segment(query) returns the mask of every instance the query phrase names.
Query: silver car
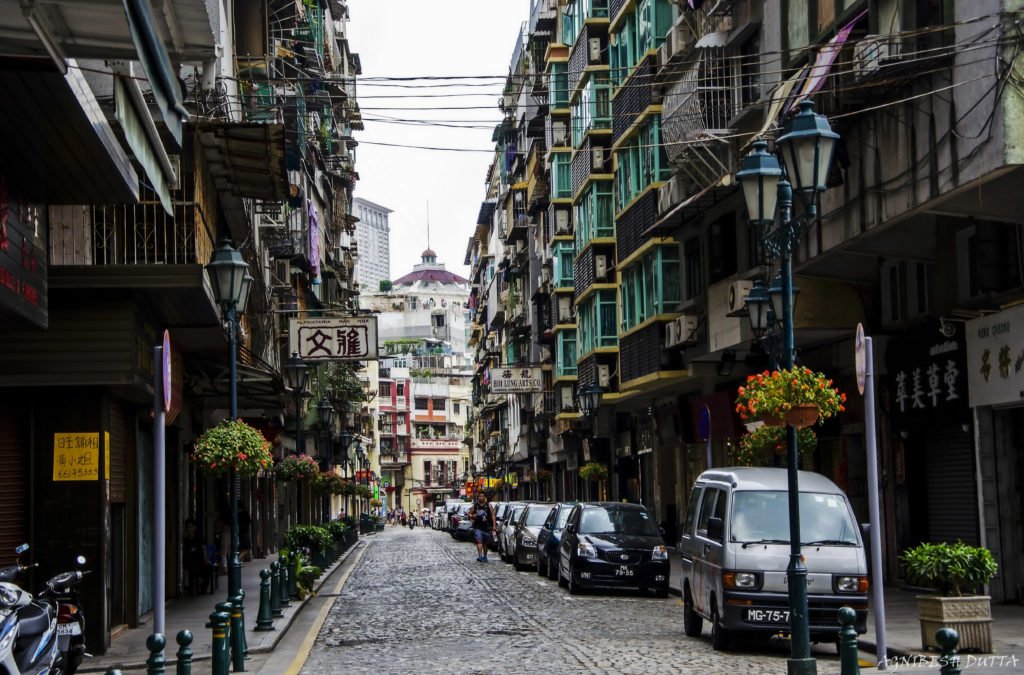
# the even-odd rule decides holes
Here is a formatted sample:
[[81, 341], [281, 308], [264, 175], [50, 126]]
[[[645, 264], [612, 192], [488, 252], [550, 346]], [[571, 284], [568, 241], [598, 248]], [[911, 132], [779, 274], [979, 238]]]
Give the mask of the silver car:
[[503, 561], [510, 563], [512, 562], [511, 554], [512, 542], [512, 537], [514, 533], [513, 523], [520, 516], [527, 505], [525, 502], [513, 502], [505, 505], [505, 511], [503, 521], [497, 533], [498, 541], [498, 551], [500, 556]]
[[511, 556], [514, 567], [518, 570], [536, 567], [538, 553], [537, 540], [541, 528], [555, 505], [548, 503], [529, 503], [513, 524], [512, 547]]

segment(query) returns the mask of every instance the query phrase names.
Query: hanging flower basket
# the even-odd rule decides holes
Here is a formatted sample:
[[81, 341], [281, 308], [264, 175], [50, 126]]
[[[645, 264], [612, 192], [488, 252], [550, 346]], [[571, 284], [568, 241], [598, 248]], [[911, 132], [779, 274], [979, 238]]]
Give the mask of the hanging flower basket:
[[235, 470], [242, 476], [252, 476], [272, 465], [273, 460], [270, 450], [270, 444], [259, 431], [240, 420], [225, 419], [216, 426], [208, 430], [196, 440], [192, 460], [200, 471], [208, 475], [217, 476]]
[[547, 469], [541, 468], [538, 472], [538, 480], [542, 482], [550, 480], [552, 476], [552, 472]]
[[605, 465], [595, 462], [588, 462], [579, 468], [580, 477], [589, 481], [602, 481], [606, 479], [609, 471]]
[[279, 481], [299, 480], [313, 477], [319, 473], [319, 466], [317, 462], [307, 454], [304, 453], [299, 455], [290, 455], [282, 459], [275, 468], [275, 475]]
[[344, 483], [342, 477], [335, 473], [331, 472], [319, 472], [311, 477], [311, 486], [314, 493], [321, 495], [338, 495], [342, 494]]
[[[838, 391], [833, 385], [832, 380], [803, 366], [785, 370], [765, 371], [748, 377], [745, 385], [739, 388], [736, 403], [736, 411], [744, 421], [761, 420], [767, 426], [781, 426], [787, 423], [798, 427], [811, 426], [820, 419], [825, 419], [845, 410], [846, 395]], [[799, 406], [800, 411], [790, 413]]]
[[[772, 427], [764, 425], [741, 437], [739, 447], [734, 451], [733, 460], [737, 465], [746, 466], [771, 466], [774, 462], [773, 456], [784, 456], [787, 451], [787, 432], [785, 427]], [[817, 440], [815, 432], [809, 428], [799, 428], [797, 434], [797, 447], [803, 466], [808, 466], [812, 459]]]

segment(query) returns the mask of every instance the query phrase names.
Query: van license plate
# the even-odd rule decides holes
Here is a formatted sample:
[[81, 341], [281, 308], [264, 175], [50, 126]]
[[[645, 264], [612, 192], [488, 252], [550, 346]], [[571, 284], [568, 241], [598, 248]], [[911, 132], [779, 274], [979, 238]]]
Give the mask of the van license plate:
[[634, 576], [634, 570], [628, 565], [620, 565], [614, 574], [617, 576], [623, 576], [630, 577]]
[[744, 620], [749, 623], [782, 624], [789, 624], [789, 610], [780, 610], [758, 609], [749, 608], [745, 610]]

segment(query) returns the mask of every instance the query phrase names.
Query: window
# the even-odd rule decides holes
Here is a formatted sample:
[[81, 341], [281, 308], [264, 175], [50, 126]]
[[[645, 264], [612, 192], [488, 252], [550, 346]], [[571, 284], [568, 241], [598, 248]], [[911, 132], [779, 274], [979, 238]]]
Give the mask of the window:
[[592, 183], [585, 189], [581, 200], [575, 207], [576, 232], [576, 251], [582, 251], [590, 240], [599, 237], [615, 237], [614, 212], [612, 190], [613, 183], [609, 181], [598, 181]]
[[576, 330], [559, 331], [557, 342], [556, 367], [556, 372], [558, 377], [573, 376], [577, 375], [576, 361], [577, 357], [576, 348]]
[[415, 397], [415, 409], [418, 411], [424, 411], [428, 410], [428, 398], [424, 397]]
[[684, 253], [684, 267], [683, 271], [684, 277], [683, 298], [688, 301], [696, 298], [703, 294], [705, 286], [703, 267], [703, 261], [701, 241], [699, 237], [695, 237], [685, 242], [683, 249]]
[[444, 413], [446, 409], [446, 399], [442, 398], [433, 398], [433, 411], [436, 413]]
[[574, 275], [574, 252], [573, 243], [566, 241], [559, 241], [555, 243], [553, 255], [553, 276], [556, 287], [572, 287]]
[[628, 330], [659, 314], [675, 311], [677, 304], [682, 300], [682, 290], [680, 282], [680, 267], [678, 246], [659, 246], [648, 253], [640, 260], [624, 270], [621, 288], [622, 298], [622, 330]]
[[555, 199], [568, 199], [572, 197], [571, 163], [571, 154], [567, 152], [553, 153], [552, 160], [553, 194]]
[[578, 306], [577, 319], [577, 331], [579, 343], [579, 354], [585, 355], [597, 348], [604, 347], [614, 347], [618, 344], [616, 316], [617, 312], [615, 291], [611, 289], [599, 290]]
[[684, 526], [684, 535], [692, 535], [694, 523], [696, 516], [697, 508], [702, 490], [702, 488], [698, 487], [693, 490], [693, 491], [688, 502]]
[[426, 460], [423, 462], [424, 480], [425, 484], [430, 485], [432, 476], [431, 469], [431, 462]]
[[706, 532], [708, 526], [708, 522], [711, 517], [719, 513], [718, 502], [722, 503], [721, 510], [724, 514], [724, 491], [712, 488], [706, 488], [704, 491], [704, 497], [701, 506], [697, 527], [698, 532]]
[[977, 220], [969, 227], [960, 230], [956, 233], [958, 289], [959, 299], [964, 301], [977, 297], [1009, 290], [1021, 286], [1020, 259], [1020, 228], [1014, 224]]
[[433, 327], [439, 328], [443, 328], [445, 325], [445, 314], [433, 314], [431, 317], [431, 323]]
[[396, 384], [397, 392], [397, 396], [401, 398], [405, 396], [405, 382], [400, 382]]
[[458, 415], [460, 414], [460, 407], [461, 409], [460, 403], [454, 401], [453, 406], [453, 414]]
[[564, 109], [569, 107], [568, 98], [569, 100], [568, 65], [566, 62], [552, 62], [551, 66], [549, 96], [549, 103], [550, 107]]
[[392, 382], [381, 382], [379, 386], [379, 395], [383, 398], [391, 398]]
[[574, 147], [580, 146], [586, 133], [592, 129], [607, 129], [611, 127], [611, 100], [610, 95], [611, 83], [606, 74], [597, 73], [584, 87], [572, 108], [572, 142]]
[[736, 219], [734, 211], [726, 214], [711, 224], [709, 230], [709, 283], [715, 283], [735, 274], [737, 270], [737, 252]]
[[655, 115], [641, 126], [633, 137], [617, 152], [619, 169], [616, 173], [616, 208], [620, 211], [654, 182], [665, 180], [672, 174], [664, 147], [661, 142], [661, 124], [660, 115]]
[[621, 83], [649, 50], [658, 49], [664, 41], [666, 35], [673, 24], [672, 7], [668, 0], [637, 0], [633, 9], [620, 24], [619, 30], [610, 37], [610, 60], [617, 83]]

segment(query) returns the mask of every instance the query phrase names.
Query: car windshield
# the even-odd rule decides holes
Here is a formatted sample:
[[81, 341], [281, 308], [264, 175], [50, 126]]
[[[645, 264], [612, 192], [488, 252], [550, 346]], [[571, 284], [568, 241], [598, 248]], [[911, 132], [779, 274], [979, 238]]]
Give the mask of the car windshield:
[[[766, 542], [789, 543], [788, 495], [786, 491], [739, 491], [734, 494], [731, 527], [731, 540], [735, 542]], [[846, 502], [838, 495], [822, 493], [807, 493], [801, 492], [799, 496], [799, 512], [802, 544], [815, 543], [834, 545], [857, 545], [857, 538]]]
[[560, 509], [557, 517], [557, 521], [554, 529], [564, 529], [566, 523], [571, 512], [571, 508], [564, 508]]
[[587, 508], [581, 516], [579, 534], [611, 534], [616, 533], [652, 536], [658, 536], [658, 532], [653, 520], [645, 510], [637, 509], [613, 508]]
[[536, 506], [529, 509], [526, 515], [525, 526], [542, 526], [550, 513], [551, 507], [545, 506]]
[[508, 520], [510, 521], [510, 525], [518, 520], [523, 511], [526, 507], [526, 505], [515, 505], [513, 508], [512, 515]]

